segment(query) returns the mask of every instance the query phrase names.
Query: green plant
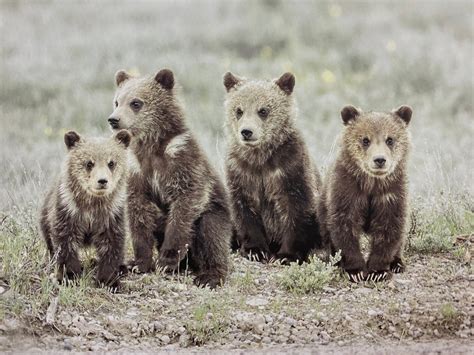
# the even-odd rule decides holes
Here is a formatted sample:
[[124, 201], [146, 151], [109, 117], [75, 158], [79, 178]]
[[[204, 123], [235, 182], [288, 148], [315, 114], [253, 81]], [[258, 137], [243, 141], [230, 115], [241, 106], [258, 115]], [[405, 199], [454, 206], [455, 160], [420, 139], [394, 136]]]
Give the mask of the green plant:
[[309, 257], [309, 260], [301, 265], [297, 263], [291, 263], [289, 267], [282, 271], [278, 281], [281, 286], [288, 291], [300, 294], [316, 292], [322, 290], [324, 286], [328, 285], [332, 280], [339, 276], [338, 275], [336, 264], [341, 260], [340, 251], [335, 256], [331, 256], [329, 262], [325, 262], [314, 255]]
[[215, 294], [208, 294], [205, 298], [204, 302], [195, 308], [192, 313], [191, 319], [186, 322], [185, 326], [190, 336], [192, 343], [196, 345], [202, 345], [210, 341], [215, 340], [224, 334], [229, 323], [227, 306], [222, 298]]

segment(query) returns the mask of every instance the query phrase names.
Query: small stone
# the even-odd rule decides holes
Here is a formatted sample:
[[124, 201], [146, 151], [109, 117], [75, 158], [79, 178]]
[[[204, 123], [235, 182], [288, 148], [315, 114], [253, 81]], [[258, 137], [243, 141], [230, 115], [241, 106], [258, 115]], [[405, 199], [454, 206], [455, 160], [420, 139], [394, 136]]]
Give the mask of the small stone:
[[371, 317], [375, 317], [381, 315], [383, 315], [383, 312], [379, 310], [369, 309], [368, 311], [368, 315]]
[[325, 331], [321, 331], [320, 333], [320, 337], [324, 340], [328, 340], [332, 337]]
[[160, 337], [160, 340], [165, 344], [169, 344], [171, 340], [169, 336], [168, 335], [164, 335]]
[[249, 297], [246, 301], [246, 305], [251, 306], [256, 306], [254, 307], [260, 306], [264, 306], [268, 304], [268, 300], [264, 298], [256, 296], [257, 297]]
[[73, 349], [73, 347], [71, 343], [67, 340], [65, 340], [63, 346], [63, 350], [68, 351], [72, 351]]

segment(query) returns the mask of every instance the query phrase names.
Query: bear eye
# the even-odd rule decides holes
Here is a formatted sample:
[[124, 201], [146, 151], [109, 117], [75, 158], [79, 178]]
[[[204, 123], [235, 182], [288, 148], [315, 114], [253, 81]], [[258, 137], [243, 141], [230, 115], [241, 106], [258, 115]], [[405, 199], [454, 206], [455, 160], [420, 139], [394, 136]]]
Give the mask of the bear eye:
[[368, 147], [370, 144], [370, 140], [366, 137], [362, 140], [363, 146]]
[[118, 101], [115, 101], [114, 103], [115, 107], [118, 107]]
[[236, 110], [236, 114], [237, 118], [240, 118], [243, 114], [243, 112], [241, 108], [237, 108]]
[[262, 118], [266, 118], [268, 116], [269, 112], [269, 110], [265, 108], [262, 108], [258, 110], [258, 115]]
[[393, 146], [394, 142], [393, 138], [389, 137], [386, 139], [386, 144], [389, 146]]
[[110, 161], [108, 164], [109, 169], [113, 169], [115, 166], [115, 162], [114, 161]]
[[138, 111], [142, 108], [143, 104], [143, 102], [137, 99], [135, 99], [130, 102], [130, 106], [134, 111]]
[[87, 171], [88, 169], [89, 171], [94, 167], [94, 163], [92, 161], [88, 161], [86, 164]]

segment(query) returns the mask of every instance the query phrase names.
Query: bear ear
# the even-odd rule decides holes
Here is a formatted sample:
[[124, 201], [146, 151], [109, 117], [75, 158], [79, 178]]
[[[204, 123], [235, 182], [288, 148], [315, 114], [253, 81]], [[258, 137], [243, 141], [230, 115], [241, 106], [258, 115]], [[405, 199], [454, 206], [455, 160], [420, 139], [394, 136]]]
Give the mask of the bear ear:
[[354, 120], [360, 115], [360, 111], [355, 107], [351, 105], [346, 105], [341, 111], [341, 117], [345, 126], [346, 125], [352, 120]]
[[125, 147], [126, 148], [129, 146], [131, 139], [132, 138], [130, 133], [126, 130], [120, 130], [115, 136], [115, 138], [119, 144], [123, 144]]
[[288, 95], [291, 95], [293, 91], [295, 84], [295, 78], [293, 74], [288, 72], [286, 73], [285, 73], [278, 79], [275, 82], [280, 88], [282, 90]]
[[236, 76], [230, 72], [226, 72], [228, 73], [225, 73], [223, 79], [223, 83], [225, 87], [227, 92], [228, 92], [242, 81], [242, 79]]
[[160, 84], [164, 89], [169, 90], [173, 89], [174, 85], [174, 76], [172, 71], [168, 69], [161, 69], [155, 76], [155, 78], [156, 82]]
[[393, 113], [399, 117], [408, 125], [411, 119], [412, 115], [412, 108], [408, 106], [404, 105], [402, 106], [401, 106], [393, 112]]
[[79, 141], [80, 143], [81, 138], [78, 133], [77, 133], [74, 131], [68, 131], [64, 136], [64, 140], [68, 150], [70, 150], [76, 146]]
[[130, 73], [129, 75], [125, 70], [120, 70], [116, 72], [115, 77], [116, 86], [119, 87], [120, 85], [131, 77]]

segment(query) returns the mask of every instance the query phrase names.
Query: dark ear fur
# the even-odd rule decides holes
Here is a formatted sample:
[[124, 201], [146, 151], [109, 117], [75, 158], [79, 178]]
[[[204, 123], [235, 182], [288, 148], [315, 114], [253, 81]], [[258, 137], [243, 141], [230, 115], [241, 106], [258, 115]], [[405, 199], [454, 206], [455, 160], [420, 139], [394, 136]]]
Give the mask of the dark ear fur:
[[238, 84], [241, 82], [241, 79], [234, 75], [230, 72], [226, 72], [223, 78], [223, 83], [225, 87], [227, 92], [228, 92]]
[[412, 115], [412, 111], [411, 107], [404, 105], [393, 111], [398, 116], [408, 125], [411, 119]]
[[120, 70], [116, 72], [115, 77], [116, 86], [119, 87], [124, 81], [128, 80], [131, 76], [124, 70]]
[[174, 76], [172, 71], [168, 69], [162, 69], [155, 75], [155, 79], [165, 90], [169, 90], [173, 89], [174, 85]]
[[291, 95], [293, 91], [295, 84], [295, 78], [293, 74], [288, 72], [282, 75], [279, 79], [277, 79], [275, 83], [279, 86], [281, 90], [283, 90], [287, 95]]
[[115, 138], [119, 143], [124, 145], [126, 149], [129, 145], [131, 140], [131, 134], [126, 130], [120, 130], [115, 136]]
[[360, 113], [358, 109], [355, 107], [351, 105], [346, 105], [341, 111], [341, 117], [345, 126], [346, 125], [352, 120], [355, 120], [357, 116], [359, 116]]
[[81, 138], [78, 133], [77, 133], [74, 131], [68, 131], [64, 136], [64, 140], [68, 150], [70, 150], [74, 147], [75, 147], [77, 143], [81, 140]]

